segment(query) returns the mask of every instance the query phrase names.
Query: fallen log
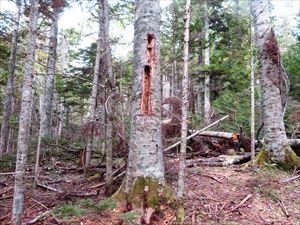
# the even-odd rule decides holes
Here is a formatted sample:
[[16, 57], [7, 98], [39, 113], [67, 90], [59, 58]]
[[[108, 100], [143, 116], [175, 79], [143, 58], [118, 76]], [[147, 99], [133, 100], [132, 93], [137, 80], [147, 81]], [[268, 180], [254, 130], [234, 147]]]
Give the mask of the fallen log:
[[[222, 138], [234, 140], [238, 140], [238, 138], [239, 134], [237, 133], [226, 132], [216, 131], [203, 131], [198, 134], [198, 135], [202, 136], [218, 138]], [[197, 132], [197, 130], [188, 130], [192, 133]]]
[[240, 164], [243, 162], [250, 161], [251, 157], [251, 153], [246, 153], [242, 155], [220, 155], [219, 157], [205, 158], [200, 158], [191, 160], [187, 160], [186, 163], [187, 167], [192, 167], [197, 165], [214, 166], [227, 166], [231, 165]]

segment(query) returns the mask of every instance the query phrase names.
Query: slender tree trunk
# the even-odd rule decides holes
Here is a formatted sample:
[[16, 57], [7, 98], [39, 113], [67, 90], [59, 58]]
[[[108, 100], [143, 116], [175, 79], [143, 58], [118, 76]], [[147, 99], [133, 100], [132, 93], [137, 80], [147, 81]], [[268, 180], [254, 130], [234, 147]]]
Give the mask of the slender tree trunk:
[[107, 99], [106, 116], [107, 114], [106, 141], [106, 188], [109, 193], [110, 189], [112, 180], [112, 158], [113, 140], [112, 142], [113, 136], [113, 127], [114, 111], [115, 107], [114, 106], [115, 84], [112, 67], [112, 63], [111, 50], [109, 40], [109, 25], [108, 10], [109, 8], [107, 0], [101, 0], [102, 19], [101, 24], [103, 28], [103, 36], [104, 48], [105, 52], [103, 58], [104, 56], [105, 63], [107, 70], [107, 78], [108, 82]]
[[251, 81], [250, 86], [251, 84], [251, 158], [253, 165], [255, 162], [255, 83], [254, 64], [254, 57], [253, 53], [254, 45], [254, 38], [252, 29], [253, 27], [253, 19], [250, 12], [250, 68], [251, 72], [250, 73]]
[[28, 139], [29, 125], [31, 110], [32, 84], [32, 79], [34, 75], [35, 48], [36, 43], [37, 25], [38, 20], [39, 4], [38, 0], [32, 0], [30, 5], [29, 28], [29, 32], [27, 38], [27, 53], [25, 63], [23, 78], [22, 100], [19, 124], [19, 128], [17, 150], [17, 155], [15, 175], [14, 195], [13, 199], [12, 216], [12, 224], [17, 225], [21, 224], [21, 218], [23, 210], [24, 192], [25, 186], [24, 182], [26, 167], [26, 162], [28, 146]]
[[51, 117], [53, 101], [54, 89], [54, 84], [56, 60], [57, 41], [58, 29], [58, 20], [59, 14], [58, 9], [54, 9], [53, 11], [53, 15], [51, 27], [51, 32], [49, 45], [49, 49], [47, 65], [46, 73], [43, 90], [41, 106], [41, 110], [40, 135], [44, 138], [51, 135]]
[[177, 58], [176, 53], [176, 44], [177, 42], [176, 37], [176, 33], [177, 15], [176, 11], [177, 9], [176, 1], [173, 1], [172, 4], [173, 8], [172, 6], [173, 13], [172, 11], [172, 66], [170, 91], [170, 95], [173, 96], [177, 95], [177, 82], [176, 59]]
[[17, 39], [19, 28], [19, 23], [21, 14], [20, 3], [21, 5], [20, 0], [18, 0], [17, 2], [16, 0], [17, 9], [17, 13], [15, 21], [14, 28], [12, 36], [11, 52], [10, 57], [10, 61], [8, 74], [8, 78], [7, 82], [5, 99], [3, 107], [3, 115], [1, 128], [0, 141], [0, 159], [5, 151], [6, 153], [8, 139], [9, 129], [9, 118], [11, 113], [12, 103], [13, 94], [14, 78], [14, 74], [16, 65], [17, 43]]
[[[95, 122], [96, 113], [97, 101], [98, 80], [100, 73], [100, 69], [101, 49], [101, 28], [102, 30], [101, 23], [101, 13], [100, 2], [99, 4], [99, 13], [98, 17], [99, 23], [99, 27], [97, 44], [96, 57], [95, 62], [94, 73], [92, 89], [90, 103], [90, 122]], [[91, 136], [88, 137], [86, 152], [85, 165], [85, 169], [86, 173], [89, 169], [91, 164], [91, 154], [93, 147], [94, 131], [93, 131]]]
[[[288, 144], [283, 119], [284, 112], [287, 100], [288, 88], [288, 79], [281, 63], [280, 54], [271, 20], [270, 8], [269, 1], [257, 0], [251, 1], [253, 19], [255, 18], [254, 23], [256, 42], [258, 52], [259, 70], [262, 93], [262, 108], [265, 136], [265, 149], [262, 151], [258, 160], [268, 159], [268, 161], [277, 163], [288, 168], [292, 168], [300, 165], [300, 161]], [[261, 157], [264, 153], [268, 157]]]
[[140, 224], [143, 216], [146, 224], [150, 224], [150, 219], [152, 214], [159, 203], [158, 199], [163, 197], [159, 191], [165, 183], [162, 147], [161, 114], [161, 87], [160, 64], [160, 35], [159, 31], [160, 23], [160, 11], [159, 0], [138, 0], [136, 4], [134, 30], [134, 58], [131, 115], [131, 121], [128, 163], [126, 181], [114, 196], [118, 201], [118, 203], [125, 207], [130, 204], [133, 210], [138, 210], [141, 214], [136, 222]]
[[178, 187], [178, 192], [177, 194], [179, 198], [183, 198], [185, 183], [184, 184], [185, 177], [186, 157], [187, 135], [187, 123], [188, 107], [189, 103], [188, 98], [188, 88], [189, 78], [188, 74], [189, 52], [189, 34], [190, 12], [190, 0], [186, 0], [185, 12], [184, 17], [184, 38], [183, 61], [183, 72], [182, 89], [183, 87], [182, 94], [182, 111], [181, 134], [181, 138], [180, 157], [179, 164]]
[[[205, 72], [204, 91], [204, 124], [207, 125], [209, 124], [211, 119], [210, 116], [211, 111], [210, 96], [210, 74], [207, 72]], [[205, 53], [205, 60], [204, 64], [207, 66], [210, 65], [210, 57], [209, 38], [209, 22], [208, 9], [208, 5], [207, 0], [204, 0], [205, 16], [204, 20], [205, 30], [205, 46], [206, 44]]]
[[56, 62], [57, 39], [58, 31], [58, 23], [59, 13], [58, 9], [54, 9], [53, 12], [49, 45], [48, 59], [47, 63], [46, 74], [45, 78], [44, 83], [40, 105], [40, 125], [37, 149], [35, 167], [35, 182], [37, 182], [38, 170], [39, 161], [42, 142], [44, 138], [51, 136], [51, 127], [52, 115], [51, 117], [53, 103], [54, 87], [55, 70]]

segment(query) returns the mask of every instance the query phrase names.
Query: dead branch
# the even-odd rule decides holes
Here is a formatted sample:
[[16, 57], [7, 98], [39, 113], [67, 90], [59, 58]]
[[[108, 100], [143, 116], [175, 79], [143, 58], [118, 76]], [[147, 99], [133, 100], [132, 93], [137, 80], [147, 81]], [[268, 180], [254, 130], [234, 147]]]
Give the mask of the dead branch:
[[285, 205], [284, 204], [282, 200], [278, 199], [277, 200], [278, 202], [280, 207], [285, 215], [287, 216], [285, 217], [289, 217], [290, 216]]
[[49, 211], [46, 211], [40, 214], [33, 219], [27, 222], [26, 224], [33, 224], [44, 217], [48, 215], [53, 211], [51, 210], [47, 210]]
[[298, 175], [287, 179], [281, 180], [280, 183], [287, 183], [291, 181], [293, 181], [299, 179], [300, 179], [300, 175]]
[[64, 193], [62, 190], [56, 189], [52, 187], [42, 184], [37, 182], [37, 186], [41, 187], [45, 189], [50, 190], [55, 192]]
[[14, 172], [2, 172], [4, 173], [0, 173], [0, 176], [10, 175], [14, 175], [16, 173]]
[[253, 196], [252, 194], [248, 194], [241, 202], [231, 209], [228, 213], [232, 212], [236, 210], [240, 207], [249, 199]]
[[[223, 120], [229, 117], [229, 115], [227, 115], [220, 119], [201, 129], [202, 130], [199, 130], [191, 135], [187, 137], [187, 141], [188, 140], [192, 138], [197, 135], [198, 135], [202, 132], [213, 126], [217, 124]], [[181, 143], [181, 141], [179, 141], [177, 142], [163, 150], [163, 152], [165, 152], [175, 147]]]

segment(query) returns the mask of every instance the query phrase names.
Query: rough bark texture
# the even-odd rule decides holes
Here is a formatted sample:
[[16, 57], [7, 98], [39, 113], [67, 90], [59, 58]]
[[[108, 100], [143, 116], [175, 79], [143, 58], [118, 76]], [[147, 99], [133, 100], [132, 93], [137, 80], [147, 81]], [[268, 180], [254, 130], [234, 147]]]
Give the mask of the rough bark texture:
[[107, 125], [106, 130], [106, 183], [106, 188], [109, 193], [111, 185], [113, 172], [112, 169], [112, 160], [113, 138], [113, 130], [114, 106], [114, 99], [115, 85], [112, 67], [112, 60], [110, 44], [109, 39], [109, 21], [108, 14], [109, 6], [107, 0], [101, 0], [101, 4], [102, 16], [101, 25], [103, 28], [103, 40], [104, 44], [103, 46], [104, 50], [104, 54], [103, 58], [105, 62], [106, 67], [107, 89], [108, 96], [107, 100], [106, 115], [107, 120], [106, 121]]
[[159, 91], [161, 87], [160, 66], [160, 47], [159, 43], [160, 37], [159, 29], [160, 25], [160, 11], [159, 0], [138, 0], [136, 4], [134, 31], [134, 62], [133, 75], [131, 119], [129, 154], [126, 182], [115, 195], [116, 199], [125, 206], [129, 203], [133, 209], [138, 209], [145, 213], [144, 220], [148, 225], [151, 215], [158, 204], [155, 199], [159, 199], [159, 187], [165, 184], [162, 148], [161, 115], [161, 92]]
[[35, 182], [37, 182], [38, 168], [41, 149], [42, 141], [43, 143], [43, 138], [48, 138], [51, 134], [51, 127], [52, 115], [51, 117], [52, 110], [54, 91], [54, 81], [55, 75], [56, 57], [57, 43], [58, 27], [58, 23], [59, 13], [58, 9], [54, 9], [53, 12], [51, 28], [49, 44], [48, 58], [47, 62], [46, 73], [45, 77], [43, 90], [41, 98], [40, 113], [40, 127], [38, 141], [37, 151], [36, 155], [35, 176]]
[[189, 34], [190, 12], [190, 0], [187, 0], [186, 2], [184, 18], [184, 38], [183, 61], [183, 72], [182, 89], [183, 87], [182, 94], [182, 105], [181, 134], [181, 138], [180, 159], [179, 164], [178, 187], [178, 192], [177, 194], [179, 198], [182, 198], [184, 193], [184, 180], [185, 176], [186, 158], [187, 136], [187, 121], [189, 101], [188, 100], [188, 86], [189, 78], [188, 74], [189, 52]]
[[14, 192], [12, 214], [12, 224], [17, 225], [21, 224], [21, 218], [23, 209], [24, 193], [24, 187], [25, 170], [27, 154], [28, 146], [28, 139], [29, 125], [31, 110], [32, 84], [32, 79], [34, 75], [35, 46], [36, 42], [37, 22], [38, 20], [39, 4], [38, 0], [32, 0], [30, 8], [29, 27], [29, 32], [27, 38], [27, 53], [25, 63], [23, 78], [22, 100], [19, 124], [19, 128], [17, 150], [17, 154], [15, 180]]
[[250, 74], [251, 84], [250, 82], [251, 90], [251, 154], [251, 158], [253, 164], [255, 161], [255, 84], [254, 65], [254, 57], [253, 53], [254, 47], [254, 38], [252, 29], [253, 27], [253, 19], [250, 12], [250, 70], [251, 70]]
[[[204, 124], [207, 125], [209, 124], [211, 119], [210, 116], [211, 111], [210, 96], [210, 76], [208, 72], [205, 72], [204, 91]], [[204, 64], [207, 66], [210, 65], [210, 57], [209, 38], [209, 24], [208, 9], [208, 5], [207, 0], [204, 1], [205, 15], [205, 39], [206, 46], [205, 51], [205, 60]]]
[[[252, 0], [252, 12], [254, 20], [254, 25], [256, 37], [256, 44], [258, 51], [259, 68], [261, 88], [262, 90], [262, 112], [265, 134], [265, 151], [271, 162], [282, 164], [291, 163], [291, 161], [287, 159], [291, 156], [290, 152], [292, 151], [288, 144], [283, 119], [284, 111], [286, 103], [288, 87], [288, 82], [287, 77], [281, 65], [280, 55], [270, 15], [270, 7], [268, 1], [260, 0]], [[300, 165], [299, 161], [298, 159], [296, 164]], [[295, 165], [283, 165], [292, 167]]]
[[10, 61], [8, 75], [6, 90], [5, 98], [3, 108], [3, 115], [1, 128], [0, 139], [0, 158], [2, 157], [3, 153], [5, 153], [7, 149], [7, 145], [9, 132], [9, 119], [11, 111], [12, 105], [13, 92], [14, 80], [14, 73], [16, 65], [17, 42], [17, 38], [19, 29], [19, 24], [21, 12], [20, 5], [20, 0], [18, 0], [17, 2], [16, 0], [17, 10], [17, 15], [16, 15], [14, 27], [12, 35], [11, 52], [10, 57]]
[[[99, 22], [97, 46], [95, 63], [94, 72], [93, 82], [91, 95], [90, 104], [90, 120], [91, 122], [95, 122], [96, 113], [97, 101], [98, 83], [98, 79], [100, 75], [101, 47], [102, 28], [101, 23], [101, 14], [100, 3], [99, 6], [99, 13], [98, 17]], [[89, 168], [91, 164], [91, 154], [93, 147], [93, 142], [94, 134], [88, 137], [86, 152], [85, 165], [85, 170], [86, 172]]]
[[160, 182], [164, 182], [164, 173], [162, 153], [161, 126], [161, 95], [160, 91], [161, 84], [159, 59], [160, 59], [159, 37], [160, 17], [160, 9], [158, 0], [153, 1], [147, 0], [141, 0], [137, 2], [135, 19], [134, 42], [134, 59], [132, 101], [130, 139], [130, 146], [127, 181], [127, 188], [129, 187], [133, 179], [140, 176], [156, 178]]
[[51, 135], [51, 119], [52, 107], [54, 88], [54, 84], [56, 57], [57, 44], [58, 26], [58, 20], [59, 14], [58, 9], [54, 9], [53, 15], [52, 19], [51, 30], [49, 45], [48, 58], [47, 63], [46, 74], [44, 83], [42, 100], [41, 105], [41, 110], [40, 114], [41, 118], [40, 125], [40, 134], [42, 138], [46, 137]]

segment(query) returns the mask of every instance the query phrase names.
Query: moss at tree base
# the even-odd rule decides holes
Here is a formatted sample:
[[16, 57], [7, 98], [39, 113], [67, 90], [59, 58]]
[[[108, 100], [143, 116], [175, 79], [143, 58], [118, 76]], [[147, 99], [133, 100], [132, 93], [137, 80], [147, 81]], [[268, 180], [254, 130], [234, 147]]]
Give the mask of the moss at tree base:
[[[132, 183], [127, 194], [125, 191], [125, 179], [117, 192], [112, 196], [116, 202], [121, 211], [141, 210], [142, 212], [147, 214], [147, 210], [152, 209], [155, 211], [159, 211], [163, 210], [167, 208], [176, 207], [176, 201], [166, 184], [162, 184], [154, 178], [144, 177], [136, 177]], [[146, 217], [142, 219], [147, 220]]]
[[271, 160], [272, 155], [263, 148], [261, 149], [259, 153], [256, 157], [256, 161], [255, 159], [257, 165], [264, 165], [265, 163], [269, 164], [272, 163], [276, 163], [279, 167], [283, 169], [288, 170], [300, 167], [300, 159], [296, 154], [291, 148], [288, 144], [287, 146], [284, 147], [285, 155], [284, 160], [283, 160], [280, 162], [275, 162]]

